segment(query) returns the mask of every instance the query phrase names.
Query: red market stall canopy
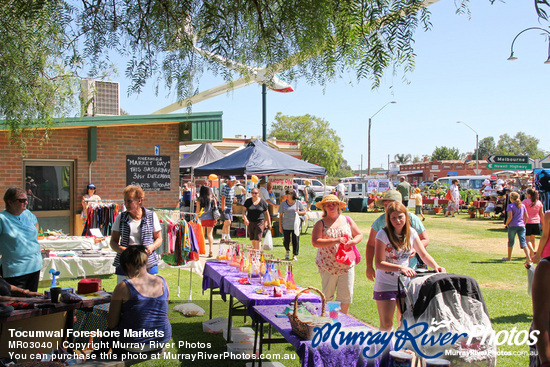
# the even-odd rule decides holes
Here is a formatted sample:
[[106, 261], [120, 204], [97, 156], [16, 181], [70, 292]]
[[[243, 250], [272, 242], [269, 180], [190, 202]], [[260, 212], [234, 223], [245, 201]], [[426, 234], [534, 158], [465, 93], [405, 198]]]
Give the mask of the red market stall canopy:
[[285, 175], [308, 176], [326, 176], [326, 168], [300, 160], [270, 147], [264, 142], [260, 140], [252, 140], [245, 148], [214, 162], [195, 168], [193, 173], [197, 176], [206, 176], [212, 173], [220, 175], [233, 175], [237, 176], [252, 175]]
[[200, 146], [190, 154], [180, 160], [179, 165], [180, 170], [180, 174], [189, 174], [192, 168], [205, 165], [216, 161], [224, 158], [224, 154], [217, 149], [213, 147], [211, 143], [205, 143]]

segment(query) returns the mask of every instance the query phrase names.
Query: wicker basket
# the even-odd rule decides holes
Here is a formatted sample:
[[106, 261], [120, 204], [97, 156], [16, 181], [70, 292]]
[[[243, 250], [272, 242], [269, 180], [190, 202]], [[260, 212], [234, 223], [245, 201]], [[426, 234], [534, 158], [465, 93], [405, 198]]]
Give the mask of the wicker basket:
[[[318, 289], [310, 286], [301, 290], [296, 294], [294, 302], [294, 312], [288, 315], [292, 330], [296, 334], [301, 338], [307, 340], [313, 339], [314, 334], [313, 329], [318, 326], [320, 327], [324, 325], [324, 322], [304, 322], [300, 320], [297, 311], [298, 301], [298, 297], [307, 290], [311, 290], [314, 291], [320, 295], [322, 300], [321, 310], [321, 317], [325, 317], [325, 313], [326, 299], [324, 294]], [[327, 318], [327, 322], [331, 322], [333, 321]]]

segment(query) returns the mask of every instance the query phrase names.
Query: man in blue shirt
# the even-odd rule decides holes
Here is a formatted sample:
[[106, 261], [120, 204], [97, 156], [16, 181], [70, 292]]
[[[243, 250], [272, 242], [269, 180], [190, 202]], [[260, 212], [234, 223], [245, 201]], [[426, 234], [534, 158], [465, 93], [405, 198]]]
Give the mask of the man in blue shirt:
[[234, 201], [235, 195], [234, 187], [236, 180], [236, 176], [229, 176], [228, 180], [222, 190], [221, 203], [221, 219], [223, 222], [221, 243], [231, 243], [236, 242], [231, 239], [230, 234], [230, 229], [231, 223], [233, 219], [232, 206]]
[[[366, 250], [366, 258], [367, 266], [366, 275], [368, 279], [373, 281], [375, 276], [375, 270], [373, 266], [373, 262], [375, 250], [375, 241], [377, 233], [385, 227], [386, 227], [386, 215], [385, 212], [373, 222], [367, 243]], [[426, 230], [421, 221], [415, 214], [409, 213], [411, 225], [417, 232], [421, 241], [425, 248], [429, 245], [429, 239], [427, 235]], [[377, 204], [382, 200], [385, 208], [392, 202], [395, 201], [402, 202], [402, 195], [396, 190], [388, 190], [385, 195], [384, 198], [379, 200]]]

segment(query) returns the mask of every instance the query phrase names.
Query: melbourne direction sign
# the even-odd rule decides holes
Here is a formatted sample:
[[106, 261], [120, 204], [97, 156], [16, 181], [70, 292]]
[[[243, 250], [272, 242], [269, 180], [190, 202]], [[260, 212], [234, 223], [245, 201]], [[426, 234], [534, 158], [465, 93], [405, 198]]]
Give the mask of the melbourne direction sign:
[[490, 155], [487, 159], [488, 162], [487, 167], [489, 169], [500, 169], [523, 170], [527, 170], [532, 169], [532, 165], [529, 162], [528, 156], [502, 155]]

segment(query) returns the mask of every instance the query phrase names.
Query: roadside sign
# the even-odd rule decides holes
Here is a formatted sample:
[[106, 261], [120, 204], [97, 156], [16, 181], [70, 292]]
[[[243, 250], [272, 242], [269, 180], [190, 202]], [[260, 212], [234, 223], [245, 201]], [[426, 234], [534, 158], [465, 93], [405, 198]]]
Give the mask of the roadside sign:
[[503, 155], [490, 155], [487, 159], [488, 162], [493, 163], [516, 164], [529, 164], [529, 157], [527, 156], [504, 155]]
[[160, 156], [160, 145], [155, 145], [154, 148], [154, 155], [156, 156]]
[[532, 164], [510, 164], [492, 163], [488, 163], [487, 165], [487, 169], [502, 169], [507, 170], [505, 169], [514, 170], [528, 170], [532, 169]]

